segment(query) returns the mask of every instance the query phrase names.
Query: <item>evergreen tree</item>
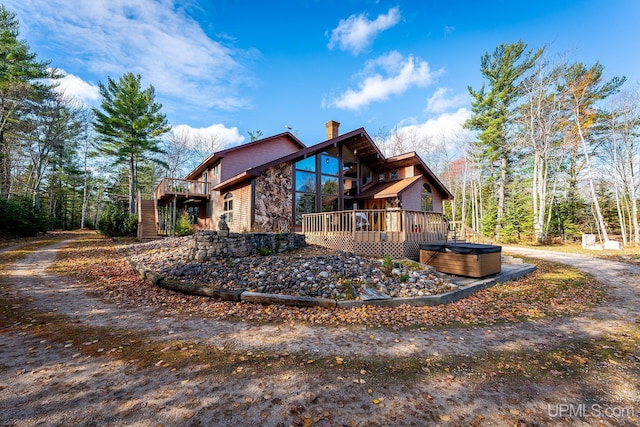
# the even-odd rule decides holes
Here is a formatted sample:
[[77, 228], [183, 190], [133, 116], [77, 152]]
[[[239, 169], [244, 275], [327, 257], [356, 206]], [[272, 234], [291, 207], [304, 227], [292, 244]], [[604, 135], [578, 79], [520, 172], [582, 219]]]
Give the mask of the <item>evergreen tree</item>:
[[7, 133], [11, 131], [22, 111], [31, 101], [39, 99], [51, 87], [41, 79], [55, 77], [54, 73], [48, 69], [49, 63], [38, 61], [35, 53], [30, 52], [29, 46], [23, 41], [19, 40], [19, 23], [15, 14], [0, 4], [0, 195], [9, 198], [12, 188], [12, 164], [16, 155], [17, 145], [7, 137]]
[[[465, 123], [465, 127], [479, 131], [478, 140], [483, 159], [487, 161], [494, 185], [496, 202], [495, 207], [495, 238], [500, 239], [505, 213], [505, 202], [510, 175], [511, 163], [513, 159], [514, 139], [510, 133], [509, 125], [512, 121], [514, 114], [514, 109], [521, 96], [519, 88], [519, 82], [543, 52], [542, 48], [536, 51], [528, 50], [525, 43], [520, 41], [510, 44], [499, 44], [492, 54], [486, 53], [481, 59], [481, 73], [488, 82], [489, 86], [488, 91], [483, 84], [478, 92], [468, 87], [469, 92], [473, 99], [472, 104], [472, 117]], [[497, 169], [498, 176], [493, 172]]]
[[160, 164], [167, 167], [165, 163], [153, 155], [164, 153], [160, 147], [160, 137], [171, 129], [166, 118], [161, 112], [162, 105], [155, 101], [155, 91], [152, 85], [145, 89], [141, 89], [141, 76], [130, 73], [126, 73], [117, 82], [109, 77], [107, 84], [99, 83], [99, 90], [102, 97], [100, 109], [94, 109], [95, 119], [95, 129], [99, 136], [99, 150], [104, 154], [115, 159], [115, 165], [127, 164], [129, 172], [129, 213], [133, 215], [136, 211], [136, 205], [135, 201], [136, 193], [138, 163], [147, 160]]

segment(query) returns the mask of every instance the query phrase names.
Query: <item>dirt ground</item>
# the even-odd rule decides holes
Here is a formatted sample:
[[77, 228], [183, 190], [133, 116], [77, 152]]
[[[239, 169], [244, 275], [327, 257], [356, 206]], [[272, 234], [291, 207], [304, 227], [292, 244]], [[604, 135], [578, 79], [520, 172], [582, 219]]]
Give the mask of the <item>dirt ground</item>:
[[[293, 355], [308, 362], [293, 364], [286, 369], [252, 365], [225, 372], [214, 372], [197, 363], [179, 367], [164, 366], [160, 352], [156, 367], [139, 368], [135, 362], [116, 358], [117, 348], [104, 349], [105, 356], [86, 356], [75, 342], [56, 342], [33, 337], [27, 324], [2, 325], [0, 332], [0, 426], [110, 425], [162, 426], [207, 425], [323, 426], [346, 425], [370, 426], [395, 425], [638, 425], [640, 418], [640, 378], [637, 370], [617, 370], [614, 363], [585, 368], [586, 375], [568, 379], [549, 371], [537, 376], [502, 376], [493, 372], [481, 374], [472, 366], [498, 354], [535, 354], [547, 349], [573, 345], [580, 340], [592, 341], [638, 327], [640, 320], [640, 266], [576, 255], [506, 247], [502, 250], [567, 263], [592, 274], [607, 287], [608, 301], [579, 316], [484, 327], [419, 330], [404, 330], [317, 326], [306, 324], [262, 324], [220, 321], [192, 316], [170, 316], [153, 309], [135, 309], [108, 303], [89, 294], [85, 285], [70, 278], [56, 276], [49, 269], [63, 241], [32, 253], [4, 270], [2, 279], [10, 286], [4, 291], [28, 300], [39, 311], [65, 315], [78, 325], [105, 327], [114, 332], [133, 329], [145, 332], [160, 343], [177, 339], [201, 343], [219, 350], [243, 354]], [[358, 360], [366, 367], [415, 357], [428, 362], [420, 371], [388, 378], [373, 368], [346, 373], [326, 363], [319, 367], [314, 360]], [[458, 370], [428, 369], [430, 359], [455, 358]]]

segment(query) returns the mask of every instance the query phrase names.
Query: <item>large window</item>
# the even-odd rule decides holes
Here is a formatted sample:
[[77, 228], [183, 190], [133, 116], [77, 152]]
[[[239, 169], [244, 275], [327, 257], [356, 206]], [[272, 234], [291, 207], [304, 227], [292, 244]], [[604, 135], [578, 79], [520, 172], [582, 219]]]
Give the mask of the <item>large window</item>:
[[429, 212], [433, 211], [433, 195], [431, 186], [429, 184], [425, 183], [422, 188], [421, 197], [422, 202], [421, 203], [423, 211], [427, 211]]
[[231, 193], [227, 193], [224, 195], [223, 204], [223, 214], [226, 215], [226, 222], [230, 223], [233, 222], [233, 194]]
[[301, 224], [302, 214], [307, 213], [312, 213], [316, 211], [316, 197], [317, 177], [316, 172], [317, 168], [316, 161], [316, 155], [301, 160], [295, 163], [295, 218], [296, 224]]
[[323, 212], [334, 211], [338, 210], [339, 206], [339, 200], [338, 196], [339, 192], [339, 173], [340, 171], [338, 158], [328, 152], [325, 152], [320, 155], [320, 163], [321, 175], [320, 180], [322, 199], [321, 197], [322, 209]]

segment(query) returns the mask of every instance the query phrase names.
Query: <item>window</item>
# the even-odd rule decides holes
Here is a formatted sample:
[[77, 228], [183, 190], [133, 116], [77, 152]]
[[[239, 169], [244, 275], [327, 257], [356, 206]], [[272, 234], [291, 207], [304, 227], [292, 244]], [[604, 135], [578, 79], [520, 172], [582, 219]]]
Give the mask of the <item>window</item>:
[[372, 171], [366, 165], [362, 165], [361, 167], [362, 177], [362, 184], [363, 186], [371, 182], [372, 180]]
[[189, 220], [192, 225], [196, 225], [198, 223], [199, 211], [199, 207], [197, 206], [189, 206], [187, 209]]
[[432, 189], [429, 184], [425, 183], [423, 186], [421, 194], [421, 206], [423, 211], [429, 211], [427, 212], [433, 211], [433, 198]]
[[227, 193], [224, 195], [223, 204], [223, 214], [226, 215], [226, 222], [229, 223], [233, 222], [233, 194], [231, 193]]
[[328, 175], [332, 175], [337, 176], [339, 171], [338, 159], [330, 156], [326, 154], [321, 154], [321, 168], [322, 174]]
[[301, 160], [297, 162], [295, 166], [297, 170], [303, 170], [313, 172], [317, 171], [316, 170], [316, 156], [314, 155]]
[[301, 224], [302, 214], [315, 212], [316, 208], [317, 186], [317, 175], [316, 173], [317, 167], [316, 163], [317, 157], [314, 155], [306, 158], [302, 159], [295, 163], [295, 221], [297, 225]]
[[299, 192], [309, 192], [307, 193], [315, 192], [316, 182], [316, 175], [313, 173], [302, 171], [296, 171], [296, 191]]
[[398, 174], [398, 170], [391, 170], [389, 174], [389, 179], [392, 180], [397, 180], [399, 175]]
[[326, 176], [323, 175], [321, 179], [321, 186], [323, 194], [334, 195], [338, 195], [338, 177]]
[[220, 164], [218, 161], [213, 167], [213, 175], [217, 177], [219, 175], [220, 169]]
[[383, 172], [379, 173], [378, 174], [378, 182], [382, 182], [385, 181], [385, 173]]

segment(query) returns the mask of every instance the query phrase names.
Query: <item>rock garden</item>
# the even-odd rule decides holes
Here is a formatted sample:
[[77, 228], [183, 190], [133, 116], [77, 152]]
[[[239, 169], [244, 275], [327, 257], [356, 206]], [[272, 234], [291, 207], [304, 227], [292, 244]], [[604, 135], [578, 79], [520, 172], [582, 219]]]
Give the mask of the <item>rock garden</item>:
[[154, 271], [165, 279], [177, 281], [187, 284], [196, 284], [217, 288], [284, 295], [340, 299], [358, 299], [368, 288], [392, 297], [411, 297], [441, 294], [456, 289], [457, 285], [431, 268], [409, 260], [393, 261], [390, 257], [372, 258], [311, 246], [302, 249], [274, 254], [269, 250], [242, 257], [222, 257], [197, 261], [192, 259], [193, 237], [180, 237], [127, 246], [124, 250], [127, 257], [135, 264], [147, 270]]

